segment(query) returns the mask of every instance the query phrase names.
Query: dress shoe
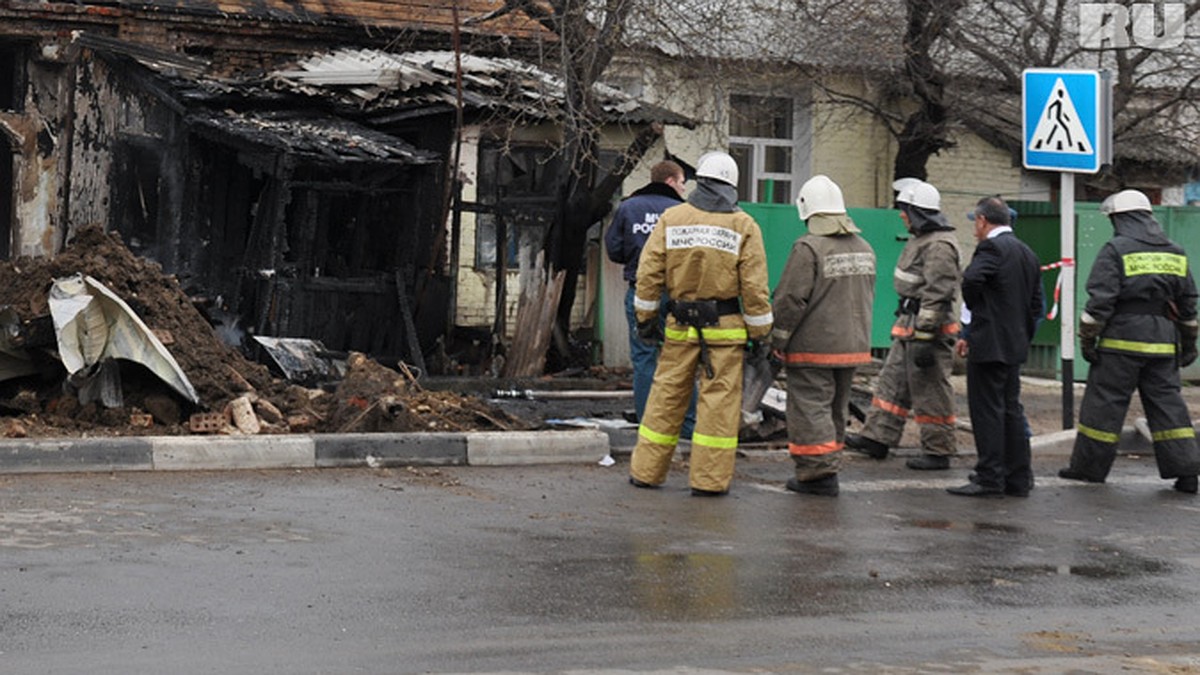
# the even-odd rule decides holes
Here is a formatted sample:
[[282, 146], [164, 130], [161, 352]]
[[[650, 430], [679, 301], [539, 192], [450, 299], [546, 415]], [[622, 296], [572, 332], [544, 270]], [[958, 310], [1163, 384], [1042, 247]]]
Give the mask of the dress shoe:
[[691, 496], [698, 497], [720, 497], [728, 494], [728, 490], [720, 491], [707, 490], [693, 487], [691, 489]]
[[1193, 475], [1194, 476], [1184, 476], [1177, 478], [1173, 486], [1176, 491], [1191, 494], [1197, 494], [1198, 490], [1198, 477]]
[[882, 460], [887, 458], [889, 450], [887, 445], [875, 440], [856, 434], [849, 433], [845, 435], [844, 443], [845, 447], [859, 453], [864, 454], [873, 459]]
[[987, 498], [1000, 498], [1004, 496], [1004, 491], [997, 488], [986, 487], [978, 484], [969, 482], [965, 485], [958, 487], [946, 489], [948, 493], [960, 496]]
[[906, 461], [906, 465], [909, 469], [926, 471], [945, 470], [950, 468], [950, 460], [948, 456], [940, 455], [923, 454], [915, 458], [912, 458]]
[[1092, 483], [1105, 483], [1105, 478], [1096, 479], [1086, 476], [1082, 472], [1076, 471], [1068, 467], [1058, 471], [1058, 476], [1064, 479], [1080, 481]]
[[839, 484], [837, 474], [833, 474], [819, 479], [808, 481], [801, 481], [795, 478], [788, 479], [785, 485], [786, 489], [797, 493], [806, 494], [835, 497], [839, 494]]
[[634, 486], [639, 488], [652, 489], [658, 488], [660, 486], [649, 483], [640, 480], [630, 476], [629, 479], [629, 483]]
[[[1011, 484], [1006, 484], [1004, 491], [1004, 495], [1023, 498], [1028, 497], [1032, 488], [1019, 487]], [[979, 482], [978, 474], [975, 471], [968, 474], [968, 481], [973, 484], [978, 484]]]

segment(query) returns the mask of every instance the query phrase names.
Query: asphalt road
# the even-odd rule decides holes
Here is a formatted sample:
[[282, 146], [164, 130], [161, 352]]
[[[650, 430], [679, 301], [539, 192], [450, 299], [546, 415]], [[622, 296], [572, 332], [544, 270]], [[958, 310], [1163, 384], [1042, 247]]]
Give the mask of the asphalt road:
[[969, 462], [933, 477], [905, 470], [901, 460], [848, 462], [839, 499], [801, 497], [780, 489], [791, 468], [785, 457], [772, 453], [742, 458], [732, 494], [722, 499], [690, 498], [683, 473], [674, 472], [664, 490], [638, 490], [625, 483], [627, 465], [151, 473], [0, 476], [0, 673], [160, 673], [863, 672], [1200, 672], [1200, 499], [1172, 492], [1146, 459], [1120, 458], [1110, 485], [1082, 485], [1051, 478], [1062, 458], [1038, 458], [1039, 486], [1029, 499], [973, 500], [947, 495], [943, 488], [963, 482]]

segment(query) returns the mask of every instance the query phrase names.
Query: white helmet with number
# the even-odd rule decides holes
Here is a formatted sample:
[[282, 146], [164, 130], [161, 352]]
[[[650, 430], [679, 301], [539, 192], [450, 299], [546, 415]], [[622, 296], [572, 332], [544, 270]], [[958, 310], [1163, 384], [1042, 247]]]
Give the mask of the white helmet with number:
[[1115, 193], [1104, 200], [1100, 207], [1100, 212], [1106, 215], [1131, 211], [1152, 211], [1152, 206], [1147, 196], [1139, 190], [1128, 189]]
[[706, 177], [724, 182], [735, 187], [738, 185], [739, 171], [735, 160], [727, 152], [713, 151], [703, 155], [698, 162], [695, 176], [700, 177]]
[[923, 181], [917, 181], [905, 185], [900, 191], [896, 198], [895, 202], [909, 204], [921, 208], [933, 211], [940, 211], [940, 193], [933, 185]]
[[801, 221], [806, 221], [812, 216], [818, 214], [845, 214], [846, 210], [842, 192], [839, 186], [825, 175], [815, 175], [803, 184], [800, 190], [796, 203]]

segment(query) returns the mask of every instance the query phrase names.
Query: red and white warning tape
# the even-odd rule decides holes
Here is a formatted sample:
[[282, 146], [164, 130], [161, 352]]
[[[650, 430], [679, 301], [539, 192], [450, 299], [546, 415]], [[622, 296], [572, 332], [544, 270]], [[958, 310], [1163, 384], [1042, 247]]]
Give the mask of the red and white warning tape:
[[1074, 260], [1070, 258], [1064, 258], [1059, 261], [1045, 265], [1040, 268], [1043, 272], [1053, 269], [1059, 270], [1056, 280], [1053, 298], [1053, 304], [1046, 317], [1049, 321], [1056, 318], [1058, 314], [1060, 302], [1062, 281], [1062, 268], [1069, 268], [1074, 266]]

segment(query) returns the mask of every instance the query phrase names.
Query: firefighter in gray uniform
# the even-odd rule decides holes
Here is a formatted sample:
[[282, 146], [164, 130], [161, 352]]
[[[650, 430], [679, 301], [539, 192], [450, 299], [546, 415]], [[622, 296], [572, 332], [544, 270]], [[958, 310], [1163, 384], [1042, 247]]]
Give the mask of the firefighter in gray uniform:
[[846, 446], [877, 459], [887, 458], [889, 448], [898, 444], [910, 413], [919, 426], [922, 454], [905, 462], [911, 470], [944, 470], [950, 467], [950, 458], [956, 454], [954, 398], [950, 378], [953, 362], [953, 346], [959, 330], [956, 299], [961, 280], [960, 251], [954, 229], [940, 212], [940, 194], [931, 183], [910, 179], [899, 187], [896, 203], [911, 235], [900, 255], [894, 273], [894, 287], [900, 297], [889, 352], [880, 374], [862, 434], [846, 434]]
[[814, 176], [802, 186], [796, 203], [801, 217], [809, 231], [795, 241], [774, 293], [772, 345], [787, 366], [787, 404], [788, 448], [795, 465], [795, 476], [786, 482], [787, 489], [804, 494], [835, 496], [839, 493], [838, 475], [851, 387], [856, 367], [871, 363], [870, 338], [876, 269], [875, 253], [846, 213], [842, 192], [835, 182], [823, 175]]
[[1123, 422], [1135, 387], [1139, 391], [1151, 432], [1160, 478], [1175, 479], [1174, 488], [1181, 492], [1196, 494], [1200, 454], [1187, 407], [1181, 394], [1180, 366], [1190, 365], [1197, 357], [1197, 290], [1184, 249], [1168, 239], [1153, 217], [1151, 204], [1144, 193], [1126, 189], [1107, 198], [1100, 209], [1110, 217], [1115, 235], [1100, 249], [1087, 282], [1088, 301], [1080, 317], [1079, 334], [1082, 356], [1091, 364], [1069, 467], [1059, 471], [1059, 477], [1090, 482], [1104, 482], [1113, 464]]

